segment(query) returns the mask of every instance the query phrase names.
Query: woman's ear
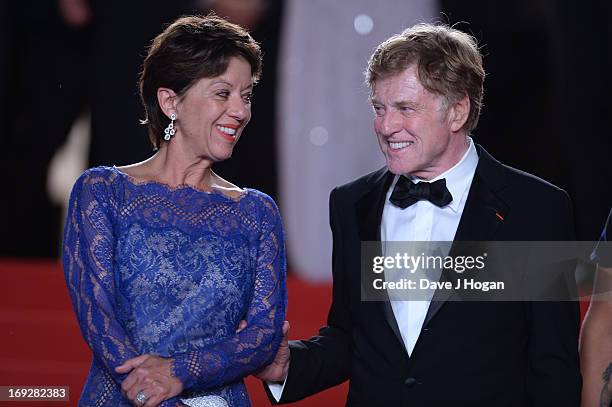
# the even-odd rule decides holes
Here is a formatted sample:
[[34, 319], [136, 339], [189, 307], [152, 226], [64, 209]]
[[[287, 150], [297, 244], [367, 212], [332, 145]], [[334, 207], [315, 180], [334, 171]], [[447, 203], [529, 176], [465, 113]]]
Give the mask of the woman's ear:
[[159, 105], [164, 114], [169, 118], [172, 113], [176, 113], [176, 107], [178, 100], [176, 93], [172, 89], [159, 87], [157, 91], [157, 97]]
[[464, 97], [457, 101], [451, 106], [450, 110], [449, 121], [451, 129], [454, 132], [461, 130], [467, 121], [469, 116], [470, 110], [470, 102], [469, 98], [467, 94], [465, 94]]

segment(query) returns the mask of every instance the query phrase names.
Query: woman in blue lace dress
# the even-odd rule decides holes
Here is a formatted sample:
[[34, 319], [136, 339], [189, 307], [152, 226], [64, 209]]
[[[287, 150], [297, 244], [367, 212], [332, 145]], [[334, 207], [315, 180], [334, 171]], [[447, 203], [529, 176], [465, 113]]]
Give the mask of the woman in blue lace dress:
[[278, 210], [272, 199], [258, 190], [238, 188], [212, 172], [212, 164], [229, 158], [250, 117], [250, 97], [261, 70], [260, 47], [244, 30], [217, 17], [190, 16], [177, 20], [154, 40], [147, 55], [139, 83], [151, 140], [157, 151], [149, 160], [124, 167], [100, 167], [87, 170], [76, 182], [71, 195], [64, 240], [63, 257], [66, 280], [82, 333], [93, 353], [93, 363], [78, 405], [85, 406], [250, 406], [243, 378], [271, 362], [281, 341], [286, 302], [284, 237]]

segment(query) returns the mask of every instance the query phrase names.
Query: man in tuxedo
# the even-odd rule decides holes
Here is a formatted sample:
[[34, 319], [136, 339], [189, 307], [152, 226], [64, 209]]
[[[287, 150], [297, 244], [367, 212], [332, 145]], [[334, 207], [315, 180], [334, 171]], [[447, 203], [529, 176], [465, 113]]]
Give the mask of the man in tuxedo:
[[350, 379], [347, 406], [579, 406], [581, 382], [577, 349], [579, 311], [576, 302], [497, 302], [451, 301], [436, 294], [431, 301], [361, 301], [360, 251], [362, 241], [529, 241], [574, 240], [571, 207], [566, 192], [534, 176], [501, 164], [468, 136], [476, 126], [481, 108], [485, 73], [478, 47], [472, 37], [448, 26], [419, 24], [381, 43], [370, 58], [366, 72], [374, 114], [374, 127], [387, 166], [333, 190], [330, 197], [330, 222], [333, 235], [333, 301], [326, 326], [310, 340], [283, 342], [275, 361], [257, 376], [266, 381], [271, 402], [293, 402]]

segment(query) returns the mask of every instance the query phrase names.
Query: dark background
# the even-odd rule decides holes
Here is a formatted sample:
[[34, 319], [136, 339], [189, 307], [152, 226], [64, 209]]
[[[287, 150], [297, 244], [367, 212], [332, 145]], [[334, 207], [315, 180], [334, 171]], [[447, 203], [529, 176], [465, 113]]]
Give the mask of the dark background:
[[[48, 199], [45, 186], [49, 161], [66, 136], [76, 117], [86, 108], [91, 112], [92, 134], [90, 165], [121, 165], [142, 160], [151, 154], [145, 129], [137, 123], [143, 115], [137, 95], [136, 81], [147, 45], [165, 24], [181, 14], [207, 10], [195, 6], [191, 1], [89, 1], [90, 17], [80, 24], [69, 24], [59, 11], [57, 1], [2, 1], [0, 5], [0, 111], [2, 158], [0, 168], [4, 177], [1, 209], [5, 226], [0, 238], [0, 257], [58, 257], [61, 237], [62, 213]], [[610, 6], [604, 1], [561, 2], [549, 0], [501, 2], [442, 0], [440, 19], [474, 35], [478, 39], [485, 57], [485, 106], [474, 138], [502, 162], [535, 174], [567, 190], [573, 199], [578, 240], [597, 240], [612, 203], [612, 183], [610, 127], [612, 116], [610, 99]], [[262, 45], [265, 55], [263, 80], [256, 88], [249, 134], [235, 151], [233, 159], [215, 167], [219, 173], [238, 185], [258, 188], [273, 196], [277, 195], [275, 100], [278, 46], [283, 18], [283, 0], [270, 1], [251, 23], [252, 34]]]

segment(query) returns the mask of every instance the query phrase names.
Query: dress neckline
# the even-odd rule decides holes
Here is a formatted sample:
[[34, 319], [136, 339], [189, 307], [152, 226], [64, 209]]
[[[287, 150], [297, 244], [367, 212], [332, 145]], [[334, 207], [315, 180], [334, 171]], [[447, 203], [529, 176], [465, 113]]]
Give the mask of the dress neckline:
[[175, 186], [172, 186], [168, 184], [154, 180], [140, 180], [130, 175], [113, 165], [111, 168], [113, 171], [133, 185], [138, 187], [141, 186], [153, 185], [158, 186], [170, 192], [174, 192], [184, 190], [190, 190], [199, 193], [209, 195], [217, 195], [233, 202], [240, 202], [249, 192], [249, 188], [242, 189], [240, 195], [236, 197], [232, 197], [216, 188], [210, 188], [210, 190], [206, 190], [189, 184], [179, 184]]

